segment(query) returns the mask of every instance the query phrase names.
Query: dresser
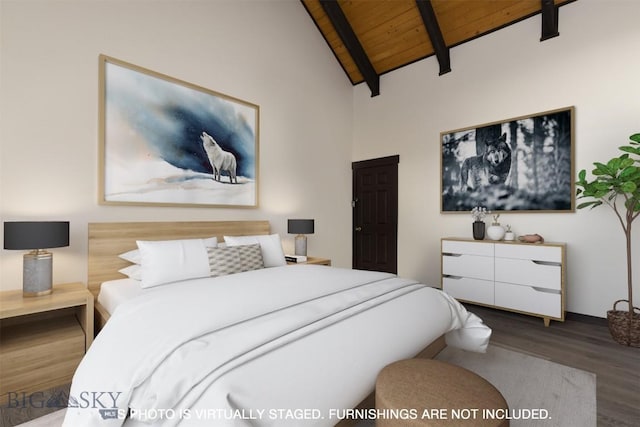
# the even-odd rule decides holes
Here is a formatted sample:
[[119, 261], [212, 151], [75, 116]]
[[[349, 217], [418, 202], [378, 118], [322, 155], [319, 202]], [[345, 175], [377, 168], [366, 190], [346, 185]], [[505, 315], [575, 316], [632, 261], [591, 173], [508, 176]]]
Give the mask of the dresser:
[[452, 238], [442, 238], [441, 243], [441, 252], [442, 290], [461, 301], [518, 312], [543, 318], [545, 326], [549, 326], [551, 320], [564, 321], [565, 305], [566, 247], [563, 243], [529, 244], [517, 242], [486, 241]]

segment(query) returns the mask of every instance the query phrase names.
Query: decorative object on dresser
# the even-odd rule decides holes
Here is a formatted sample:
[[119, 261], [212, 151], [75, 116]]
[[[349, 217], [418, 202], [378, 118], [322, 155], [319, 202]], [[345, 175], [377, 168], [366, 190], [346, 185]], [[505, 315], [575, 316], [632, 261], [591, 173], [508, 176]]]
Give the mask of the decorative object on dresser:
[[23, 296], [38, 296], [52, 293], [52, 254], [45, 249], [69, 246], [69, 221], [26, 221], [24, 222], [4, 222], [4, 249], [17, 250], [32, 250], [23, 256]]
[[483, 240], [485, 236], [485, 225], [484, 220], [485, 216], [491, 212], [484, 207], [475, 206], [471, 211], [471, 214], [474, 220], [472, 225], [473, 237], [476, 240]]
[[[574, 106], [450, 131], [441, 132], [441, 213], [468, 211], [473, 206], [482, 205], [493, 211], [511, 211], [515, 212], [536, 211], [574, 212], [573, 186], [574, 178], [573, 133], [575, 111]], [[544, 175], [545, 179], [536, 179]]]
[[[595, 168], [592, 172], [595, 177], [594, 181], [587, 181], [585, 169], [579, 172], [577, 184], [577, 198], [588, 200], [578, 205], [578, 209], [589, 207], [593, 208], [605, 204], [612, 208], [618, 219], [625, 235], [626, 245], [628, 300], [616, 300], [612, 310], [607, 311], [610, 332], [617, 343], [640, 348], [640, 309], [633, 306], [632, 265], [632, 258], [631, 253], [632, 245], [631, 224], [640, 214], [640, 132], [630, 136], [629, 144], [618, 148], [624, 153], [604, 163], [594, 162]], [[617, 310], [616, 306], [620, 302], [628, 302], [628, 312]]]
[[499, 241], [503, 239], [505, 234], [505, 230], [498, 221], [500, 214], [493, 215], [494, 222], [491, 225], [487, 230], [487, 235], [490, 239], [495, 241]]
[[93, 341], [93, 320], [94, 300], [93, 296], [82, 283], [54, 285], [52, 294], [39, 298], [24, 298], [19, 290], [0, 292], [0, 395], [15, 392], [35, 393], [53, 387], [69, 383], [78, 364]]
[[295, 255], [306, 256], [307, 254], [307, 241], [306, 234], [314, 234], [314, 219], [288, 219], [288, 234], [298, 234], [295, 238]]
[[510, 225], [506, 225], [506, 229], [504, 237], [505, 242], [506, 241], [514, 241], [515, 239], [515, 233], [511, 230], [511, 226]]
[[541, 235], [537, 234], [525, 234], [527, 235], [523, 235], [519, 236], [518, 240], [521, 242], [526, 243], [544, 243], [544, 239]]
[[442, 274], [442, 290], [461, 301], [513, 311], [544, 318], [545, 326], [549, 326], [551, 320], [564, 321], [565, 299], [566, 245], [562, 243], [539, 244], [534, 246], [516, 242], [481, 242], [467, 239], [443, 238], [441, 242]]

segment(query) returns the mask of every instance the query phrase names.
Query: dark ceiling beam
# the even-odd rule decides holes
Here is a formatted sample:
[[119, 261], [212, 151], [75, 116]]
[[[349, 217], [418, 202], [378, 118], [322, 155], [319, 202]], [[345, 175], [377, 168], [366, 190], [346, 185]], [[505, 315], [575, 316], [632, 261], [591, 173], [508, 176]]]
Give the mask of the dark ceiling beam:
[[336, 0], [320, 0], [320, 3], [339, 36], [344, 44], [370, 89], [372, 97], [379, 95], [379, 77], [370, 61], [341, 8]]
[[555, 5], [554, 0], [541, 0], [542, 26], [542, 33], [540, 41], [543, 41], [554, 37], [559, 36], [558, 25], [558, 12], [559, 8]]
[[439, 75], [442, 75], [451, 71], [449, 49], [446, 45], [436, 16], [432, 4], [430, 0], [415, 0], [419, 11], [435, 52], [440, 68]]

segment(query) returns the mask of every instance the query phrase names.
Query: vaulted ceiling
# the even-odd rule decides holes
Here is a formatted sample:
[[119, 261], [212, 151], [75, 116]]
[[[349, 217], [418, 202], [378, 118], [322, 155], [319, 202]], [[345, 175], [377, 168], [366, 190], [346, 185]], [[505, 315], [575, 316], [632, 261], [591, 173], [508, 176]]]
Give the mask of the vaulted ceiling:
[[450, 61], [449, 50], [458, 45], [538, 14], [542, 14], [540, 42], [558, 35], [559, 7], [576, 0], [300, 0], [327, 42], [352, 84], [367, 83], [373, 97], [380, 93], [379, 76], [424, 58], [435, 55], [439, 63], [441, 75], [456, 68]]

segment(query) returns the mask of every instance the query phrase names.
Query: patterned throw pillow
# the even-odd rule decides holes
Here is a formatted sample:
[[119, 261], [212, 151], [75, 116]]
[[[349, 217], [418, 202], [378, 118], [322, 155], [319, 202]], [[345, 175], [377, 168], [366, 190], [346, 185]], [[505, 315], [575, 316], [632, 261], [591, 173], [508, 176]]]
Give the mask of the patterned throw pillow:
[[232, 246], [225, 247], [207, 248], [210, 270], [210, 276], [215, 277], [220, 276], [264, 268], [261, 248], [259, 244], [252, 245]]

